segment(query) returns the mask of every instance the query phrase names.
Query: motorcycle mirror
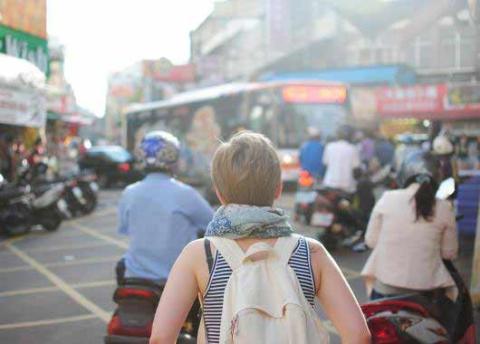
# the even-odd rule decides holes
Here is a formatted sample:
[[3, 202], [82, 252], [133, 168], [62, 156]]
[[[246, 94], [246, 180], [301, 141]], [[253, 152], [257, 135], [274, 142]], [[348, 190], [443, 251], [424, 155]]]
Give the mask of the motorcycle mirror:
[[453, 178], [448, 178], [441, 183], [438, 189], [436, 194], [436, 198], [445, 200], [455, 193], [455, 182]]

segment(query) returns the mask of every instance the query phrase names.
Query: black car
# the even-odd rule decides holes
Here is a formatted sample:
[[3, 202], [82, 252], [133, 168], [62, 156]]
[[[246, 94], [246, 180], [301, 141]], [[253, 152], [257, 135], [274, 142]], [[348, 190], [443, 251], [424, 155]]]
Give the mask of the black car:
[[97, 182], [102, 189], [120, 183], [125, 184], [134, 182], [142, 178], [142, 173], [134, 168], [135, 159], [127, 150], [120, 146], [97, 146], [90, 149], [80, 158], [78, 163], [81, 170], [94, 170], [97, 176]]

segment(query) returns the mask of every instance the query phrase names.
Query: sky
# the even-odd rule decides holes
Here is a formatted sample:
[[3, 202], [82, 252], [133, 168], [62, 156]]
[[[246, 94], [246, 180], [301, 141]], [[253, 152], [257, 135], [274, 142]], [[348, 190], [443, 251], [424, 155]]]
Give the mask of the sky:
[[67, 81], [72, 85], [79, 105], [88, 109], [99, 116], [103, 116], [105, 108], [105, 99], [107, 88], [107, 81], [109, 73], [120, 70], [142, 59], [152, 59], [166, 57], [174, 63], [188, 63], [190, 49], [189, 32], [197, 27], [213, 9], [213, 0], [47, 0], [47, 28], [49, 36], [58, 39], [65, 47], [65, 72]]

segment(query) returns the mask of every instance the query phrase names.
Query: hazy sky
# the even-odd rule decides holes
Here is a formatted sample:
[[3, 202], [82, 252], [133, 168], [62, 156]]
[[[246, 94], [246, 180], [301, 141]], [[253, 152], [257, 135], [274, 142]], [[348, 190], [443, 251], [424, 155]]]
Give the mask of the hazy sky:
[[165, 56], [175, 63], [186, 63], [189, 57], [189, 32], [198, 26], [213, 8], [213, 0], [47, 0], [48, 15], [47, 26], [49, 35], [58, 38], [66, 48], [65, 76], [73, 87], [79, 104], [99, 115], [103, 116], [108, 73], [122, 69], [143, 58], [152, 59]]

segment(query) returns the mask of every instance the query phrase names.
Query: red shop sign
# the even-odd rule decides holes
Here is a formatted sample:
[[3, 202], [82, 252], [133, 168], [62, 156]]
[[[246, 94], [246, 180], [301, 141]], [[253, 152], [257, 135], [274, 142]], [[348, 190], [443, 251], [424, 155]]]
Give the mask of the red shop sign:
[[455, 119], [476, 118], [480, 118], [480, 85], [474, 84], [439, 84], [435, 85], [417, 85], [406, 87], [383, 87], [378, 89], [376, 93], [377, 105], [377, 113], [384, 118], [408, 118], [431, 119]]
[[442, 100], [443, 91], [441, 85], [417, 85], [406, 87], [383, 87], [378, 89], [376, 94], [377, 102], [377, 111], [381, 117], [422, 117], [428, 114], [437, 113], [443, 111]]

